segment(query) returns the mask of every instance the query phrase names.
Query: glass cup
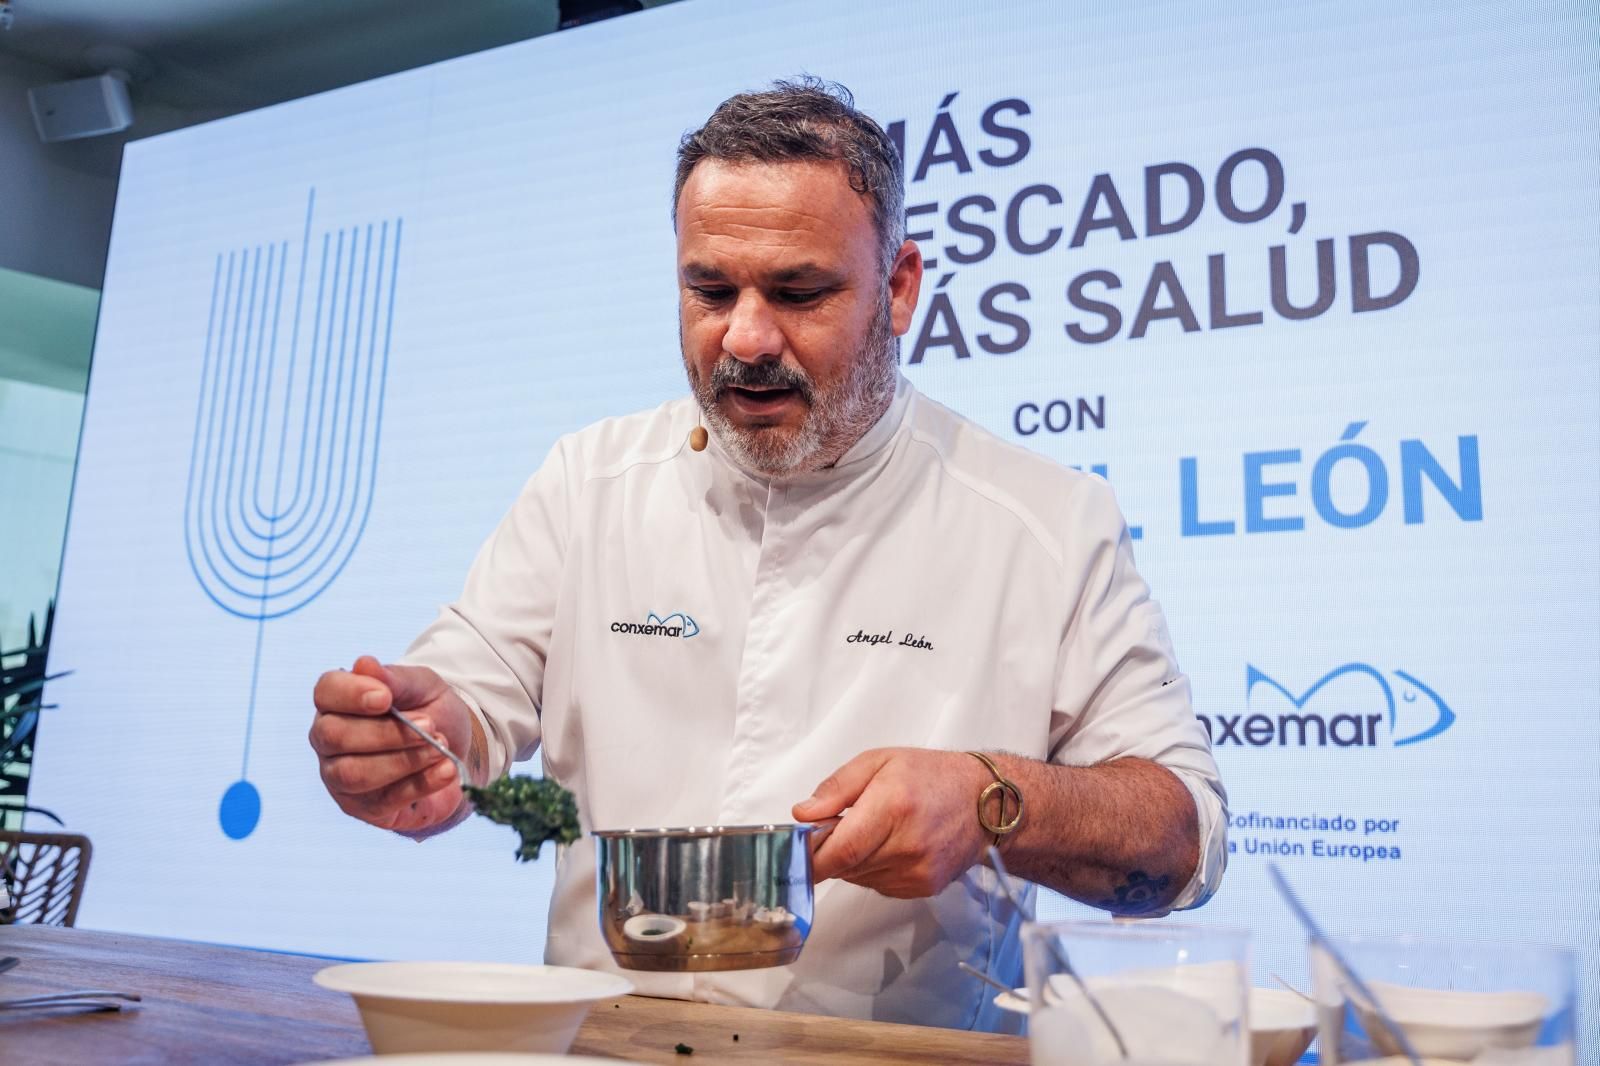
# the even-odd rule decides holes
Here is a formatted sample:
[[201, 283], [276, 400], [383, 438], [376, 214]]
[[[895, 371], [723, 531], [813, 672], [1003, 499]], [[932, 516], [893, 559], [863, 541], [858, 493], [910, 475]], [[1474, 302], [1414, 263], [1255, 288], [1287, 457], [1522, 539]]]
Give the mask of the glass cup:
[[1483, 1066], [1572, 1066], [1576, 1061], [1575, 959], [1570, 951], [1537, 945], [1437, 941], [1403, 936], [1334, 938], [1333, 946], [1366, 988], [1370, 998], [1345, 973], [1326, 949], [1312, 945], [1310, 958], [1323, 1062], [1332, 1066], [1388, 1060], [1395, 1066], [1407, 1066], [1409, 1050], [1425, 1064], [1474, 1063]]
[[1248, 931], [1160, 922], [1065, 921], [1024, 925], [1022, 936], [1030, 1009], [1030, 1047], [1032, 1066], [1246, 1066], [1248, 1059]]

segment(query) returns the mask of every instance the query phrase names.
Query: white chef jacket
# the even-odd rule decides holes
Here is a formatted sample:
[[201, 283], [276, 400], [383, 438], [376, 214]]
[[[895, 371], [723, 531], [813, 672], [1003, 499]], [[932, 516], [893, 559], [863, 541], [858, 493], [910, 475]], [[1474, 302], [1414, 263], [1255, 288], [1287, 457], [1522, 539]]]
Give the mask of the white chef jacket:
[[[777, 480], [741, 469], [715, 440], [698, 454], [685, 443], [698, 418], [692, 397], [599, 423], [560, 440], [476, 558], [463, 593], [413, 645], [405, 661], [434, 667], [482, 719], [494, 777], [542, 747], [543, 770], [575, 793], [584, 830], [784, 821], [823, 778], [864, 750], [885, 746], [997, 750], [1079, 766], [1132, 755], [1164, 764], [1187, 785], [1198, 811], [1201, 862], [1177, 905], [1195, 906], [1213, 893], [1225, 866], [1225, 793], [1158, 608], [1135, 569], [1125, 524], [1107, 483], [1005, 442], [917, 392], [902, 376], [889, 411], [832, 469]], [[818, 885], [813, 929], [797, 963], [782, 968], [701, 974], [627, 973], [643, 994], [964, 1028], [997, 1026], [987, 988], [958, 971], [957, 960], [1018, 983], [1017, 919], [983, 866], [932, 898], [904, 902], [837, 880]], [[615, 970], [598, 928], [593, 838], [584, 837], [561, 860], [551, 903], [546, 959], [555, 964]]]

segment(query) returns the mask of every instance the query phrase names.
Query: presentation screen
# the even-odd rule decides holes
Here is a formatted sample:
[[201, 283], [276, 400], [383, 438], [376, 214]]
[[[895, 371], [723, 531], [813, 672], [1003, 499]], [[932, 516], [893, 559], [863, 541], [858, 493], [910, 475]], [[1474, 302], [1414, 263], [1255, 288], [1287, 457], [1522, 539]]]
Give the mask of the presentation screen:
[[[94, 840], [83, 926], [352, 957], [541, 959], [554, 859], [519, 865], [510, 832], [477, 819], [422, 845], [347, 819], [324, 792], [307, 739], [316, 676], [367, 653], [392, 660], [460, 589], [472, 556], [560, 435], [683, 395], [669, 201], [677, 140], [731, 94], [803, 72], [843, 82], [903, 147], [908, 230], [926, 259], [921, 301], [900, 355], [909, 382], [1003, 438], [1108, 479], [1128, 519], [1138, 562], [1163, 609], [1230, 794], [1229, 868], [1218, 895], [1192, 919], [1250, 927], [1259, 984], [1274, 972], [1305, 985], [1304, 939], [1264, 875], [1275, 860], [1333, 931], [1559, 943], [1579, 949], [1588, 1043], [1595, 1039], [1600, 887], [1600, 98], [1596, 9], [1584, 3], [1259, 5], [688, 1], [130, 144], [122, 170], [61, 586], [48, 696], [31, 799]], [[1046, 917], [1088, 912], [1048, 896]]]

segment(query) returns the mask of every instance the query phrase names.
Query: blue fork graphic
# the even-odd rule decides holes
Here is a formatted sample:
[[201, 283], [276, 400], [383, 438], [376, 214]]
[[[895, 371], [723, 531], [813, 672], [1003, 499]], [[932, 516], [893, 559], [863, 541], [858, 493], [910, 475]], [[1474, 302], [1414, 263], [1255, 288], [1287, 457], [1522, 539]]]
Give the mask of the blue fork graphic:
[[[314, 187], [308, 194], [303, 236], [295, 255], [288, 240], [229, 250], [216, 257], [185, 507], [185, 541], [191, 568], [205, 594], [227, 614], [256, 623], [240, 778], [226, 789], [219, 807], [220, 828], [233, 840], [248, 836], [260, 822], [261, 794], [247, 778], [265, 624], [303, 608], [336, 581], [362, 536], [372, 507], [400, 257], [402, 218], [324, 230], [313, 240]], [[292, 286], [287, 277], [297, 257]]]

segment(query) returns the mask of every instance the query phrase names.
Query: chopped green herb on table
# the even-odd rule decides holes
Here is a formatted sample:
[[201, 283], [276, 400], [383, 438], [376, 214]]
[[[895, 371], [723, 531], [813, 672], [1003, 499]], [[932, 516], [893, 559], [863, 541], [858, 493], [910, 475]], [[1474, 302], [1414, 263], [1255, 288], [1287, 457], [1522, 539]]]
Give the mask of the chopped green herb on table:
[[674, 1049], [677, 1054], [682, 1055], [692, 1055], [694, 1050], [691, 1046], [684, 1044], [680, 1042], [675, 1045]]
[[518, 832], [522, 841], [515, 854], [519, 861], [537, 860], [542, 844], [551, 840], [559, 845], [572, 843], [581, 837], [576, 801], [574, 795], [552, 779], [508, 774], [484, 788], [465, 786], [464, 791], [478, 813], [494, 822], [510, 826]]

